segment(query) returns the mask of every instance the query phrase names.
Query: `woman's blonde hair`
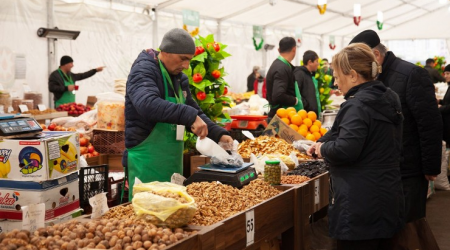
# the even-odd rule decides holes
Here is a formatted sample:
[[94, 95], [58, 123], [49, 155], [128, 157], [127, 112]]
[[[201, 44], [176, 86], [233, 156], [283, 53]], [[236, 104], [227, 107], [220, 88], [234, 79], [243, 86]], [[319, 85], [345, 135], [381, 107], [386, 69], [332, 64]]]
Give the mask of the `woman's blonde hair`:
[[381, 72], [381, 68], [376, 61], [376, 59], [371, 49], [368, 45], [361, 43], [355, 43], [346, 47], [339, 52], [333, 56], [332, 65], [333, 70], [337, 70], [341, 71], [345, 75], [349, 75], [352, 69], [354, 70], [366, 80], [373, 80], [376, 78], [377, 74]]

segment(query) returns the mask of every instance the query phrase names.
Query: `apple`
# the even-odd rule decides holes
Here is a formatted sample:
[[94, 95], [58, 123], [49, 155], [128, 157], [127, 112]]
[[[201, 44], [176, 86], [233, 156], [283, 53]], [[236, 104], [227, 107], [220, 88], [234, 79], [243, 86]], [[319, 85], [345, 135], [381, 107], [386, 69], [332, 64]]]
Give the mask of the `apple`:
[[88, 153], [88, 148], [84, 146], [80, 146], [80, 154], [83, 155]]
[[54, 131], [56, 126], [56, 124], [52, 123], [48, 126], [48, 128], [50, 131]]
[[81, 148], [82, 147], [86, 147], [88, 145], [89, 141], [88, 142], [87, 138], [83, 138], [85, 137], [79, 139], [79, 140]]
[[88, 146], [88, 151], [89, 153], [93, 153], [95, 150], [93, 146], [91, 145]]
[[93, 157], [94, 155], [94, 157], [99, 155], [100, 154], [96, 151], [95, 150], [92, 154]]

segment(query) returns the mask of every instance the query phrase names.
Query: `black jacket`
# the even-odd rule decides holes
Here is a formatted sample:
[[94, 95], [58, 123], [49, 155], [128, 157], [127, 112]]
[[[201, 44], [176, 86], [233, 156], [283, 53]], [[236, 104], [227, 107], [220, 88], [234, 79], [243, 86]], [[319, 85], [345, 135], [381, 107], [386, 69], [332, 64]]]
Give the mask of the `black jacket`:
[[[183, 72], [176, 76], [171, 75], [174, 88], [177, 89], [181, 86], [183, 92], [186, 98], [186, 104], [177, 104], [164, 100], [165, 91], [164, 84], [157, 57], [159, 52], [152, 50], [143, 50], [133, 64], [127, 80], [125, 102], [125, 144], [126, 148], [134, 147], [146, 139], [150, 134], [155, 126], [159, 122], [173, 124], [184, 125], [188, 131], [198, 115], [208, 125], [208, 137], [218, 143], [222, 135], [228, 135], [227, 131], [210, 120], [202, 111], [192, 97], [189, 88], [189, 80]], [[122, 162], [126, 167], [127, 159], [127, 153], [124, 153], [124, 157]], [[174, 97], [173, 89], [169, 88], [168, 93], [169, 97]]]
[[314, 111], [318, 115], [318, 105], [316, 95], [316, 88], [312, 79], [315, 74], [314, 71], [312, 74], [305, 66], [295, 67], [294, 72], [295, 81], [296, 80], [298, 84], [300, 93], [302, 97], [303, 106], [306, 111]]
[[446, 82], [444, 77], [435, 69], [429, 66], [425, 66], [424, 69], [426, 69], [428, 72], [433, 83], [444, 82]]
[[273, 117], [278, 109], [282, 106], [294, 106], [296, 102], [295, 91], [295, 82], [293, 72], [293, 66], [291, 63], [290, 67], [280, 60], [276, 59], [272, 64], [268, 72], [266, 77], [267, 91], [267, 99], [271, 107], [268, 117]]
[[443, 132], [442, 119], [439, 111], [437, 105], [434, 86], [430, 79], [427, 71], [420, 67], [397, 58], [392, 52], [388, 52], [384, 60], [382, 67], [382, 72], [377, 79], [389, 87], [399, 95], [404, 116], [403, 129], [403, 149], [402, 151], [403, 161], [401, 162], [402, 178], [424, 175], [436, 175], [440, 173], [441, 169], [442, 136]]
[[254, 89], [254, 82], [256, 79], [255, 73], [251, 73], [247, 78], [247, 92], [255, 90]]
[[[58, 71], [57, 69], [50, 74], [49, 78], [48, 87], [49, 91], [53, 93], [55, 102], [61, 98], [64, 92], [69, 90], [68, 89], [66, 85], [65, 87], [64, 81], [61, 75]], [[74, 74], [76, 73], [69, 72], [68, 75], [72, 77], [74, 83], [77, 81], [85, 79], [90, 77], [97, 73], [97, 69], [93, 69], [83, 73]]]
[[450, 148], [450, 81], [448, 84], [449, 86], [443, 99], [438, 101], [440, 105], [439, 110], [441, 113], [443, 121], [443, 139], [446, 143], [446, 147]]
[[342, 240], [361, 240], [392, 237], [404, 225], [404, 202], [399, 161], [401, 151], [402, 121], [401, 107], [398, 95], [378, 81], [370, 81], [352, 88], [344, 98], [348, 100], [343, 103], [330, 132], [319, 140], [322, 144], [321, 153], [325, 160], [330, 163], [330, 197], [328, 212], [330, 237]]

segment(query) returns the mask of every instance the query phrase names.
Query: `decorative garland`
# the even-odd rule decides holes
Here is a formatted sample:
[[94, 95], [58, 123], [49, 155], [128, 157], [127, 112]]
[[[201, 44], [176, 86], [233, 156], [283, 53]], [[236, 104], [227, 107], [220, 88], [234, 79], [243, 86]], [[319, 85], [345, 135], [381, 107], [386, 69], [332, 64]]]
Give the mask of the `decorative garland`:
[[359, 26], [359, 25], [361, 21], [361, 16], [356, 17], [355, 15], [354, 18], [353, 17], [355, 25]]
[[262, 48], [264, 41], [264, 40], [262, 37], [261, 40], [259, 44], [256, 44], [256, 40], [253, 36], [252, 40], [253, 38], [253, 43], [256, 51], [258, 51]]
[[183, 29], [186, 31], [193, 37], [197, 36], [199, 33], [199, 27], [196, 27], [193, 31], [189, 31], [187, 28], [187, 25], [185, 24], [183, 24]]
[[330, 42], [329, 47], [331, 50], [335, 50], [336, 46], [334, 43], [333, 46]]
[[326, 11], [327, 4], [323, 4], [325, 5], [320, 6], [322, 5], [317, 5], [317, 7], [319, 11], [319, 12], [322, 16]]
[[383, 23], [379, 21], [375, 22], [377, 23], [377, 26], [379, 30], [382, 30], [383, 26]]

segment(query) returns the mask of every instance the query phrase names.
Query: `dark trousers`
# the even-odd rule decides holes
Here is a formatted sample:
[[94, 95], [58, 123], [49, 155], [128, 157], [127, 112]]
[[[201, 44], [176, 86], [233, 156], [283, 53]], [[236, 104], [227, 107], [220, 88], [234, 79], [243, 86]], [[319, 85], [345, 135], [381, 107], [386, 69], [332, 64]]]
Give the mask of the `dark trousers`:
[[426, 206], [428, 187], [428, 182], [423, 175], [419, 176], [402, 179], [404, 196], [405, 196], [405, 210], [406, 214], [405, 219], [406, 219], [406, 223], [418, 220], [426, 216]]
[[391, 249], [391, 239], [373, 239], [369, 240], [337, 240], [337, 250], [386, 250]]

